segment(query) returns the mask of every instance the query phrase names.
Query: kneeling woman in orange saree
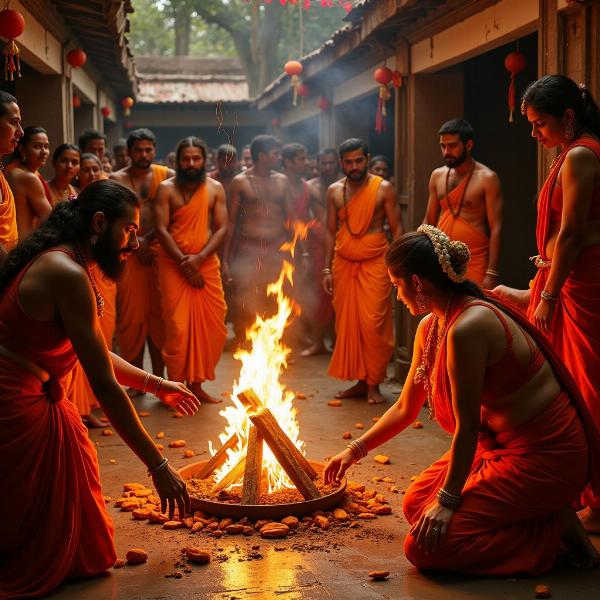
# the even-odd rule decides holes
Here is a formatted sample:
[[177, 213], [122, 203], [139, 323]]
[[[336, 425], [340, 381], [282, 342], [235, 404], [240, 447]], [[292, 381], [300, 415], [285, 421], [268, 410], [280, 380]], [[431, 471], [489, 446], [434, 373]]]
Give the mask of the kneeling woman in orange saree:
[[390, 246], [385, 260], [399, 297], [414, 316], [429, 313], [418, 326], [411, 368], [399, 399], [372, 428], [329, 462], [325, 470], [326, 481], [338, 480], [353, 463], [409, 426], [417, 417], [425, 401], [429, 402], [431, 416], [453, 437], [450, 450], [426, 470], [409, 487], [404, 498], [404, 512], [411, 529], [405, 540], [405, 555], [418, 568], [490, 575], [540, 574], [552, 568], [562, 542], [569, 547], [575, 564], [591, 568], [599, 558], [571, 506], [587, 484], [597, 491], [600, 485], [600, 437], [568, 373], [541, 334], [518, 312], [487, 295], [465, 277], [469, 254], [465, 244], [450, 240], [443, 232], [426, 224], [414, 233], [405, 234]]

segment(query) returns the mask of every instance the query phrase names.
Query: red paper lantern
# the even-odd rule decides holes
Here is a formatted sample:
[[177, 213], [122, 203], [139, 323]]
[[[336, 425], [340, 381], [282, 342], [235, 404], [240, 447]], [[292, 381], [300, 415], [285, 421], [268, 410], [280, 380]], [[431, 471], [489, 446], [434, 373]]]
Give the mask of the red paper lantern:
[[393, 74], [392, 70], [385, 66], [376, 69], [374, 73], [374, 77], [375, 81], [381, 85], [387, 85], [391, 82], [393, 78]]
[[324, 96], [321, 96], [318, 101], [317, 104], [320, 110], [324, 112], [328, 110], [330, 106], [329, 100]]
[[22, 14], [15, 10], [6, 8], [0, 12], [0, 36], [7, 38], [8, 42], [3, 51], [5, 58], [5, 65], [4, 72], [5, 80], [14, 80], [14, 74], [16, 73], [18, 77], [21, 77], [19, 56], [19, 49], [14, 39], [18, 37], [24, 32], [25, 26], [25, 20]]
[[285, 73], [291, 77], [291, 82], [293, 93], [293, 99], [292, 103], [295, 107], [297, 103], [298, 91], [300, 85], [300, 81], [299, 76], [303, 71], [303, 65], [298, 61], [291, 60], [285, 63], [284, 68]]
[[72, 98], [72, 102], [73, 108], [80, 108], [82, 103], [80, 98], [77, 94], [73, 94]]
[[504, 64], [506, 69], [510, 72], [510, 82], [508, 92], [509, 122], [514, 122], [515, 98], [516, 94], [515, 89], [515, 76], [526, 68], [526, 58], [522, 53], [517, 50], [510, 53], [506, 56]]
[[77, 68], [82, 66], [86, 63], [87, 59], [87, 54], [80, 48], [75, 48], [67, 53], [67, 61], [73, 68]]
[[309, 96], [310, 94], [310, 88], [306, 84], [300, 83], [298, 86], [297, 91], [297, 95], [300, 97], [305, 98]]
[[109, 107], [105, 106], [103, 106], [100, 110], [101, 114], [106, 118], [111, 114], [111, 111]]
[[385, 117], [387, 116], [386, 103], [391, 97], [388, 85], [393, 79], [393, 74], [392, 70], [385, 66], [377, 68], [374, 72], [374, 79], [379, 85], [378, 105], [376, 114], [375, 127], [376, 132], [379, 134], [383, 133], [386, 129]]
[[273, 118], [271, 121], [271, 123], [272, 127], [276, 128], [281, 126], [281, 122], [279, 118]]
[[399, 89], [402, 85], [402, 75], [400, 71], [394, 69], [392, 79], [393, 86], [395, 89]]
[[131, 113], [131, 108], [134, 104], [134, 99], [130, 97], [126, 97], [122, 98], [120, 103], [124, 110], [124, 115], [128, 117]]

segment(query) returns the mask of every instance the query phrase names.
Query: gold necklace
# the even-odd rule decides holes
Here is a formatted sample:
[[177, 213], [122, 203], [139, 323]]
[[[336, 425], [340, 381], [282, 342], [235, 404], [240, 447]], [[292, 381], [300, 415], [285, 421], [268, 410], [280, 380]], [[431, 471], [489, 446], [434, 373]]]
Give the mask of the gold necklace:
[[97, 314], [100, 319], [104, 315], [104, 307], [105, 301], [98, 288], [94, 278], [88, 265], [84, 254], [79, 244], [73, 244], [73, 248], [75, 253], [76, 261], [82, 266], [88, 277], [92, 286], [96, 298]]
[[433, 403], [433, 397], [435, 390], [435, 381], [437, 372], [438, 354], [441, 343], [446, 333], [448, 324], [448, 318], [451, 306], [452, 296], [450, 296], [447, 303], [444, 316], [444, 325], [440, 334], [439, 329], [439, 318], [435, 315], [431, 314], [433, 320], [428, 329], [425, 344], [423, 349], [421, 363], [416, 369], [413, 381], [416, 384], [422, 383], [425, 391], [427, 404], [429, 412], [428, 417], [431, 421], [435, 419], [435, 411]]

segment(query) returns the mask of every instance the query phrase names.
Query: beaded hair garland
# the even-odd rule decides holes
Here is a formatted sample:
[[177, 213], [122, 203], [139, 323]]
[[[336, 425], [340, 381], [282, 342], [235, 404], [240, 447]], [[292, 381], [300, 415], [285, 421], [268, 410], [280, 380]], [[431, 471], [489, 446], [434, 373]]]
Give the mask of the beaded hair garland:
[[451, 253], [458, 255], [464, 260], [465, 268], [470, 258], [470, 252], [468, 247], [465, 243], [451, 239], [441, 230], [431, 225], [421, 225], [416, 231], [425, 233], [429, 238], [432, 243], [439, 262], [442, 269], [451, 280], [456, 283], [463, 283], [467, 278], [466, 267], [462, 273], [457, 273], [452, 264], [451, 257]]

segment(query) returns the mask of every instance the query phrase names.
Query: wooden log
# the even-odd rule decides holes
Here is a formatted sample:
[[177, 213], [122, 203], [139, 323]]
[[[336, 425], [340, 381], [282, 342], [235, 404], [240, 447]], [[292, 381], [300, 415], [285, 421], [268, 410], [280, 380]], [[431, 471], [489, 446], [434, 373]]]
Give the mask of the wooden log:
[[241, 502], [242, 505], [254, 505], [258, 503], [260, 495], [262, 475], [263, 439], [258, 432], [255, 426], [251, 425], [249, 434], [244, 475]]
[[246, 458], [244, 455], [240, 460], [225, 476], [218, 484], [213, 487], [212, 492], [215, 494], [238, 482], [243, 476], [245, 468]]
[[198, 479], [206, 479], [217, 469], [221, 467], [225, 463], [227, 456], [227, 450], [236, 448], [238, 442], [238, 438], [237, 434], [233, 434], [229, 439], [206, 464], [196, 476]]
[[[276, 458], [298, 490], [306, 500], [320, 498], [320, 493], [312, 479], [312, 472], [316, 478], [316, 473], [299, 451], [292, 443], [281, 428], [272, 414], [268, 409], [264, 409], [260, 412], [248, 415], [251, 421], [270, 448]], [[251, 398], [254, 393], [251, 389], [239, 394]], [[241, 403], [246, 403], [240, 398]], [[305, 466], [309, 467], [309, 471]]]
[[[318, 474], [308, 461], [296, 447], [281, 428], [272, 413], [267, 409], [260, 409], [261, 405], [260, 401], [252, 389], [239, 393], [238, 398], [245, 407], [255, 410], [255, 406], [259, 410], [263, 410], [264, 420], [273, 431], [277, 430], [283, 443], [286, 445], [290, 452], [294, 454], [296, 458], [302, 466], [302, 469], [307, 473], [311, 480], [315, 480], [318, 476]], [[264, 433], [261, 433], [265, 438]]]

